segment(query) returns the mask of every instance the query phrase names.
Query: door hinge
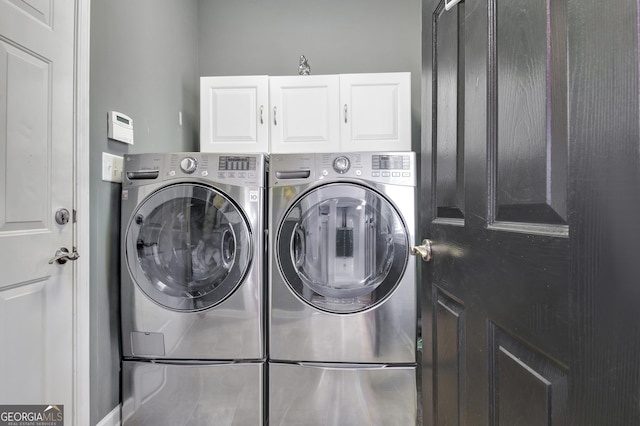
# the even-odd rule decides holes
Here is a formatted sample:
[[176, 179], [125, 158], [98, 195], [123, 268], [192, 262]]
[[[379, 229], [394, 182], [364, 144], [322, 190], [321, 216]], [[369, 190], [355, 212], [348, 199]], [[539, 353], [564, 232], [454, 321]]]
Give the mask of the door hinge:
[[77, 223], [77, 212], [74, 208], [72, 211], [72, 221], [73, 223]]

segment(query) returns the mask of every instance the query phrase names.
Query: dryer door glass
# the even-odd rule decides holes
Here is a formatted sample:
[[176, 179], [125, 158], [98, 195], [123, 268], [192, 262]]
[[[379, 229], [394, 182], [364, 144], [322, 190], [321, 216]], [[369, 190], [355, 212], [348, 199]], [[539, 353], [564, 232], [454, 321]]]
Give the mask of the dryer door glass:
[[390, 295], [402, 276], [407, 263], [409, 250], [408, 234], [402, 218], [395, 208], [384, 196], [370, 188], [356, 184], [346, 183], [324, 185], [302, 196], [287, 212], [278, 232], [277, 255], [281, 272], [294, 292], [305, 301], [315, 307], [327, 311], [339, 313], [357, 312], [372, 307]]
[[222, 193], [210, 187], [196, 184], [177, 184], [157, 191], [144, 200], [133, 215], [127, 229], [126, 254], [128, 268], [141, 290], [155, 302], [170, 309], [182, 311], [197, 311], [214, 306], [228, 297], [241, 283], [248, 269], [251, 258], [251, 239], [248, 223], [238, 206]]

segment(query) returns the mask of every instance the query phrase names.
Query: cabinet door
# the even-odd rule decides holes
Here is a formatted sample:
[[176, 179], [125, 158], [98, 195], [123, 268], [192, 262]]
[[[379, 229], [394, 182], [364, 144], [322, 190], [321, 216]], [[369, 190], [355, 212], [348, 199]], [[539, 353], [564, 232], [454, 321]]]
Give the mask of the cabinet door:
[[317, 76], [296, 76], [270, 77], [270, 104], [271, 152], [276, 153], [299, 152], [336, 152], [339, 148], [339, 116], [338, 112], [339, 98], [339, 75], [319, 75]]
[[233, 77], [201, 77], [200, 102], [201, 109], [200, 140], [200, 151], [205, 152], [237, 153], [258, 152], [268, 152], [269, 146], [268, 107], [268, 76], [235, 76]]
[[349, 74], [340, 75], [341, 151], [374, 151], [378, 150], [411, 151], [411, 84], [409, 72], [397, 73]]

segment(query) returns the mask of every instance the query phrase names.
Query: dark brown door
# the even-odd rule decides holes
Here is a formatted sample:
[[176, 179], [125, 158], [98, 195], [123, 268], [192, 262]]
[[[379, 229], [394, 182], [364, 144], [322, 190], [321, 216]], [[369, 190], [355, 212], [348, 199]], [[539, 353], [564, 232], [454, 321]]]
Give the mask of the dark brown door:
[[433, 259], [422, 266], [423, 413], [424, 425], [577, 425], [640, 425], [640, 144], [638, 98], [638, 1], [606, 2], [594, 0], [467, 0], [446, 11], [444, 1], [423, 0], [423, 81], [421, 219], [418, 236], [432, 240]]

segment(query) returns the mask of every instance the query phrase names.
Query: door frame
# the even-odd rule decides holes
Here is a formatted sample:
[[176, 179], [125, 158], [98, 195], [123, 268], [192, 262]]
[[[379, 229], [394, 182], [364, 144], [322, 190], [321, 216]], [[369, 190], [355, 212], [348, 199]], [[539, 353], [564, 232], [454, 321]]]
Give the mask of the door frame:
[[81, 255], [77, 261], [73, 263], [74, 270], [72, 284], [74, 289], [73, 312], [73, 402], [72, 425], [84, 425], [90, 423], [90, 323], [90, 222], [90, 181], [89, 158], [90, 148], [90, 108], [89, 98], [90, 70], [90, 0], [76, 0], [75, 7], [74, 97], [74, 211], [78, 212], [74, 230], [74, 245]]

